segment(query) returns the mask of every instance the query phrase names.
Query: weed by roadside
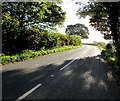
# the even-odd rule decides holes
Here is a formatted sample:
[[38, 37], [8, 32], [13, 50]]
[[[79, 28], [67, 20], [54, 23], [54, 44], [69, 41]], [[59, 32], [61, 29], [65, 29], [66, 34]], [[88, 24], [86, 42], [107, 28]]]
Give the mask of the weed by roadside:
[[110, 64], [113, 70], [114, 79], [118, 82], [118, 83], [120, 87], [120, 60], [119, 60], [117, 55], [116, 54], [116, 49], [114, 44], [112, 43], [104, 44], [106, 43], [100, 42], [95, 42], [91, 45], [98, 47], [102, 52], [101, 53], [102, 56], [107, 62], [108, 63]]
[[114, 73], [113, 73], [115, 78], [119, 85], [120, 85], [120, 60], [119, 60], [117, 55], [116, 54], [116, 49], [113, 43], [111, 44], [107, 44], [105, 48], [101, 47], [100, 49], [102, 49], [102, 55], [103, 55], [105, 60], [110, 64], [113, 69]]
[[108, 49], [106, 48], [103, 53], [105, 55], [106, 59], [108, 62], [113, 68], [118, 75], [120, 75], [120, 64], [118, 58], [117, 54], [116, 56], [116, 51], [113, 45], [111, 48], [112, 49]]
[[11, 55], [0, 54], [1, 60], [1, 65], [6, 65], [7, 64], [16, 62], [21, 61], [32, 59], [36, 57], [42, 56], [55, 53], [69, 50], [79, 48], [82, 46], [62, 46], [64, 47], [56, 48], [55, 48], [47, 50], [44, 49], [39, 51], [31, 50], [26, 50], [22, 51], [22, 53], [10, 56]]

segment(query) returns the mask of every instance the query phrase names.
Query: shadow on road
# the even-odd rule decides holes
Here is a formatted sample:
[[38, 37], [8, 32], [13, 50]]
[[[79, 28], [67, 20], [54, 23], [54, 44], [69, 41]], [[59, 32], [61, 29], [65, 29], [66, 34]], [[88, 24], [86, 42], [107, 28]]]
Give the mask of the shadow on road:
[[119, 91], [117, 86], [113, 79], [111, 72], [111, 68], [108, 65], [108, 64], [103, 61], [100, 55], [99, 56], [89, 57], [84, 58], [75, 60], [74, 62], [67, 66], [64, 70], [60, 70], [60, 68], [61, 68], [73, 60], [68, 60], [63, 62], [65, 63], [59, 65], [51, 64], [44, 66], [36, 67], [31, 69], [22, 70], [22, 69], [3, 72], [2, 76], [3, 84], [3, 91], [2, 89], [3, 95], [3, 99], [16, 99], [25, 93], [29, 90], [37, 85], [37, 84], [42, 83], [42, 86], [39, 88], [26, 98], [27, 99], [31, 98], [32, 99], [118, 99], [119, 97]]

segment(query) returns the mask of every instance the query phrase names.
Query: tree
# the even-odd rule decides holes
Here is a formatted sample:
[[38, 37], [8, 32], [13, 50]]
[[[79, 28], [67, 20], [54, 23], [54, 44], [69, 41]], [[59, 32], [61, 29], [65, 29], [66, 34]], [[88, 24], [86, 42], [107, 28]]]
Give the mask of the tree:
[[65, 32], [67, 33], [65, 34], [74, 35], [80, 35], [82, 39], [83, 38], [88, 38], [89, 32], [87, 27], [83, 24], [76, 24], [74, 25], [68, 25]]
[[48, 26], [54, 26], [58, 24], [58, 25], [63, 23], [63, 22], [65, 18], [65, 12], [63, 12], [61, 7], [56, 5], [55, 3], [45, 2], [3, 2], [2, 7], [2, 12], [3, 14], [6, 13], [8, 14], [15, 19], [17, 19], [19, 21], [19, 25], [22, 29], [23, 26], [26, 26], [36, 24], [42, 24], [43, 26], [43, 23]]
[[[8, 50], [12, 52], [14, 51], [21, 50], [27, 48], [25, 47], [26, 41], [26, 37], [27, 29], [34, 26], [35, 25], [39, 26], [39, 30], [42, 29], [42, 30], [48, 28], [46, 29], [51, 28], [57, 25], [62, 25], [65, 19], [65, 12], [63, 12], [62, 8], [55, 3], [51, 2], [3, 2], [2, 5], [2, 29], [3, 39], [3, 52], [8, 51]], [[25, 43], [21, 45], [21, 42]]]
[[118, 57], [120, 53], [120, 32], [119, 28], [120, 14], [120, 6], [119, 8], [120, 2], [92, 2], [90, 3], [89, 1], [89, 3], [81, 8], [77, 11], [77, 15], [80, 17], [84, 17], [88, 15], [91, 17], [90, 20], [91, 25], [95, 27], [96, 29], [100, 31], [106, 36], [112, 36], [112, 38], [116, 47]]

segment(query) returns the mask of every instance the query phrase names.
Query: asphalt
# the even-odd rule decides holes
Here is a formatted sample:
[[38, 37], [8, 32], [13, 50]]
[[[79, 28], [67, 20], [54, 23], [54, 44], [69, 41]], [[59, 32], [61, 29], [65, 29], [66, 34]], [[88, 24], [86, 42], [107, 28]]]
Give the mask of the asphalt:
[[[91, 46], [84, 45], [82, 48], [80, 48], [51, 55], [33, 59], [34, 60], [30, 60], [13, 64], [7, 65], [2, 67], [2, 94], [3, 100], [12, 99], [12, 100], [16, 100], [20, 98], [25, 99], [107, 99], [120, 100], [120, 90], [117, 84], [114, 80], [111, 72], [111, 68], [102, 58], [100, 52], [101, 52], [98, 48]], [[35, 89], [33, 88], [38, 87]]]

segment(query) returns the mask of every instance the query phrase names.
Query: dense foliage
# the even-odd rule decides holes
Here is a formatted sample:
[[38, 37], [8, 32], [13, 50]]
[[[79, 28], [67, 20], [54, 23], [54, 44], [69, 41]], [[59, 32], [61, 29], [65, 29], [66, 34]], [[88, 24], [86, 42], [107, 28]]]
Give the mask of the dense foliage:
[[57, 25], [61, 26], [63, 23], [65, 19], [65, 15], [66, 13], [62, 10], [61, 6], [60, 6], [56, 4], [61, 2], [46, 2], [42, 1], [44, 2], [3, 2], [2, 5], [2, 24], [3, 44], [3, 54], [1, 54], [2, 56], [2, 65], [7, 64], [13, 62], [30, 59], [35, 57], [49, 54], [57, 52], [62, 52], [60, 51], [68, 50], [80, 47], [81, 45], [81, 43], [80, 36], [76, 36], [65, 35], [58, 33], [51, 33], [54, 32], [50, 30], [55, 30], [55, 26]]
[[91, 3], [89, 2], [88, 4], [83, 6], [78, 10], [77, 15], [80, 17], [84, 17], [88, 15], [91, 17], [90, 20], [91, 25], [95, 27], [96, 29], [100, 31], [104, 34], [105, 38], [110, 38], [112, 36], [113, 41], [117, 51], [116, 50], [117, 56], [119, 59], [117, 60], [120, 60], [120, 55], [119, 57], [120, 51], [120, 31], [119, 27], [120, 15], [120, 2], [91, 2]]
[[80, 23], [73, 25], [68, 25], [65, 32], [67, 33], [65, 34], [74, 35], [80, 35], [82, 39], [83, 38], [88, 38], [89, 32], [88, 28], [83, 24], [78, 24]]
[[54, 47], [58, 47], [68, 45], [75, 45], [73, 46], [77, 45], [81, 45], [81, 43], [80, 36], [73, 36], [65, 35], [58, 33], [49, 33], [46, 31], [40, 31], [37, 29], [29, 29], [26, 34], [26, 39], [25, 43], [27, 44], [25, 44], [27, 49], [38, 50], [45, 48], [43, 49], [49, 49]]
[[[38, 41], [35, 40], [41, 39], [40, 35], [43, 33], [47, 32], [43, 30], [47, 29], [52, 28], [57, 25], [62, 25], [64, 21], [65, 17], [65, 12], [63, 12], [62, 8], [55, 3], [51, 2], [3, 2], [2, 5], [2, 24], [3, 46], [3, 52], [6, 53], [6, 52], [13, 53], [18, 52], [25, 49], [31, 45], [31, 49], [32, 48], [36, 46], [33, 45], [35, 44], [36, 45]], [[36, 30], [31, 29], [33, 30], [29, 29], [34, 27], [32, 26], [37, 26], [37, 29], [39, 29], [39, 31], [35, 29]], [[32, 39], [34, 44], [31, 44], [30, 43], [29, 41], [27, 43], [27, 40], [29, 40], [31, 39]]]
[[100, 50], [105, 50], [107, 44], [103, 42], [98, 42], [94, 41], [93, 44], [93, 45], [97, 46]]
[[115, 71], [118, 75], [119, 77], [120, 75], [120, 63], [117, 56], [116, 55], [116, 49], [114, 44], [112, 43], [113, 44], [108, 44], [103, 52], [103, 53], [105, 56], [107, 61], [111, 64]]
[[115, 45], [111, 42], [107, 44], [106, 44], [102, 42], [94, 42], [93, 46], [94, 44], [96, 46], [101, 50], [102, 50], [101, 54], [106, 61], [111, 65], [118, 76], [120, 80], [120, 63], [117, 56], [116, 55], [116, 49]]

